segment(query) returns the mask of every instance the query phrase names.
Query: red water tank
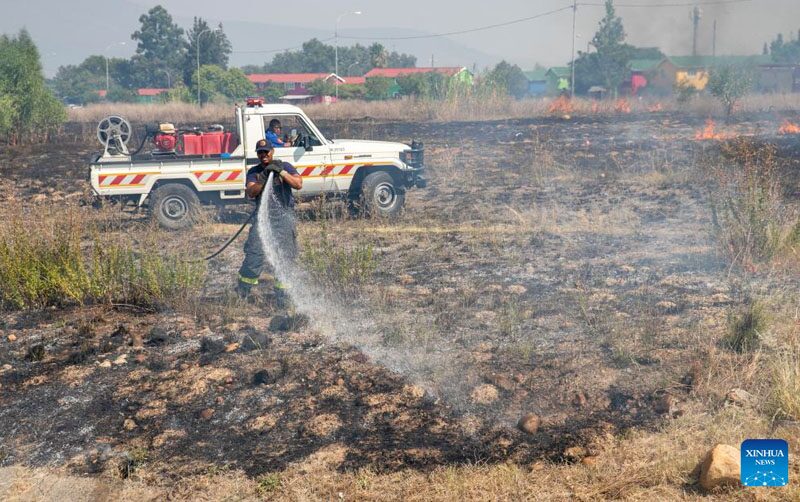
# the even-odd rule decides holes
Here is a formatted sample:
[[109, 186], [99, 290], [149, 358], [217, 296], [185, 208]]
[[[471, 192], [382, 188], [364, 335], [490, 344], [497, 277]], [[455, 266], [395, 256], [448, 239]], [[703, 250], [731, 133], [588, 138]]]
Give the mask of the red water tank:
[[217, 155], [221, 154], [223, 150], [222, 146], [223, 136], [224, 132], [207, 132], [201, 135], [202, 149], [203, 155]]
[[198, 134], [184, 134], [182, 135], [184, 154], [187, 155], [203, 155], [202, 139], [201, 141], [202, 136]]

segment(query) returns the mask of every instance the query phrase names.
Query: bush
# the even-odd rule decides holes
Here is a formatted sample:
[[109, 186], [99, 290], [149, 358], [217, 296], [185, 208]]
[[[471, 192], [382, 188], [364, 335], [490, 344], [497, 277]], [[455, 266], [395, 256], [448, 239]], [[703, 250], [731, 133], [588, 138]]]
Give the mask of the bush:
[[720, 166], [711, 170], [717, 185], [711, 195], [712, 222], [717, 239], [723, 251], [732, 262], [747, 266], [767, 261], [796, 247], [800, 241], [799, 236], [800, 216], [783, 200], [774, 145], [759, 145], [743, 137], [723, 147], [723, 156], [735, 162], [735, 166]]
[[312, 276], [325, 286], [331, 286], [346, 295], [352, 295], [357, 293], [362, 285], [370, 278], [376, 267], [376, 262], [371, 245], [358, 245], [353, 248], [349, 249], [339, 247], [328, 238], [324, 226], [319, 240], [303, 247], [302, 261]]
[[716, 68], [711, 71], [707, 87], [711, 95], [719, 99], [725, 109], [726, 117], [730, 118], [738, 101], [750, 90], [754, 82], [754, 74], [753, 70], [747, 67], [734, 65], [728, 65]]
[[185, 300], [200, 287], [205, 265], [183, 262], [176, 256], [163, 253], [156, 234], [141, 244], [138, 251], [129, 240], [115, 239], [108, 234], [99, 234], [75, 211], [67, 214], [61, 213], [56, 218], [17, 218], [7, 222], [0, 230], [0, 304], [3, 309], [41, 308], [46, 306], [100, 302], [115, 302], [148, 306], [176, 305]]
[[767, 322], [763, 305], [759, 302], [747, 299], [739, 312], [729, 317], [728, 328], [728, 333], [723, 341], [726, 347], [736, 352], [740, 353], [747, 352], [756, 348], [760, 342], [761, 335], [766, 328]]
[[800, 348], [795, 347], [782, 353], [777, 354], [772, 361], [772, 387], [769, 402], [771, 406], [773, 415], [783, 417], [792, 420], [800, 420]]

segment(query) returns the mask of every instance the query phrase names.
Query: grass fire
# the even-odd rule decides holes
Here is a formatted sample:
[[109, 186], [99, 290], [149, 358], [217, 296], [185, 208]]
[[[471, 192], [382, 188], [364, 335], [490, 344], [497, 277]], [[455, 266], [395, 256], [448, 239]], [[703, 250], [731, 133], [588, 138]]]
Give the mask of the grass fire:
[[[548, 6], [493, 4], [478, 10], [445, 2], [391, 9], [378, 2], [355, 4], [270, 5], [249, 13], [236, 0], [224, 9], [191, 1], [192, 9], [215, 14], [213, 23], [185, 8], [177, 18], [159, 4], [125, 21], [139, 24], [129, 36], [117, 36], [135, 1], [109, 10], [76, 3], [50, 17], [23, 1], [4, 13], [5, 24], [31, 27], [0, 38], [0, 500], [363, 500], [800, 501], [800, 219], [800, 39], [766, 34], [753, 12], [800, 13], [794, 1], [778, 0], [771, 10], [746, 2], [604, 2]], [[757, 55], [729, 56], [739, 43]], [[754, 472], [753, 457], [775, 470]]]

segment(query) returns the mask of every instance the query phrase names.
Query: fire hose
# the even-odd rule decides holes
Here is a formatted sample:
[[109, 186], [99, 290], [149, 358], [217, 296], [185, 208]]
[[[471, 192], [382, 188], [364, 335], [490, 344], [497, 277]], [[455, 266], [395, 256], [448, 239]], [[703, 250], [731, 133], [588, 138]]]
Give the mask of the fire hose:
[[228, 246], [234, 242], [243, 231], [247, 225], [254, 217], [257, 214], [258, 208], [257, 206], [250, 214], [246, 220], [234, 234], [216, 251], [210, 255], [199, 260], [184, 260], [183, 263], [200, 263], [211, 260], [223, 252]]

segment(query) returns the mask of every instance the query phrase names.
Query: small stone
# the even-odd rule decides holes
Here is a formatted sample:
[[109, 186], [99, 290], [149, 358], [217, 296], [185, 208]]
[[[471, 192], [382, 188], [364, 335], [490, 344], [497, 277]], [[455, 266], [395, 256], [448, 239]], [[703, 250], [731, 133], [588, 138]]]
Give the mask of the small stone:
[[708, 491], [721, 486], [740, 486], [740, 451], [736, 448], [732, 446], [724, 444], [718, 444], [711, 450], [706, 455], [699, 467], [700, 471], [699, 482], [703, 489]]
[[184, 362], [179, 365], [179, 369], [183, 371], [185, 371], [189, 369], [191, 367], [190, 364]]
[[477, 404], [486, 405], [490, 404], [497, 400], [499, 396], [499, 393], [496, 387], [490, 384], [484, 384], [476, 387], [472, 392], [470, 396], [472, 401]]
[[134, 360], [137, 363], [141, 364], [147, 361], [147, 355], [142, 353], [135, 355]]
[[122, 354], [113, 361], [113, 365], [118, 365], [127, 364], [127, 354]]
[[215, 412], [216, 411], [212, 408], [205, 408], [199, 412], [199, 418], [203, 420], [207, 420], [211, 418]]
[[269, 361], [264, 364], [264, 368], [255, 373], [253, 379], [253, 385], [259, 385], [264, 384], [268, 385], [277, 382], [280, 378], [284, 376], [286, 372], [286, 368], [283, 362], [278, 360]]
[[741, 406], [748, 406], [754, 403], [754, 396], [748, 392], [742, 389], [738, 388], [734, 388], [726, 394], [726, 403]]
[[14, 367], [12, 365], [8, 364], [4, 364], [2, 368], [6, 371], [10, 370]]
[[10, 342], [13, 342], [17, 340], [17, 339], [16, 335], [12, 334], [10, 334], [7, 336], [7, 340]]
[[585, 457], [581, 460], [581, 463], [586, 466], [594, 466], [597, 464], [598, 456], [594, 456], [590, 455]]
[[132, 419], [129, 418], [124, 420], [123, 425], [123, 429], [129, 431], [131, 431], [137, 428], [137, 426], [136, 422]]
[[99, 367], [105, 368], [109, 368], [113, 365], [112, 364], [110, 360], [103, 360], [99, 365]]
[[526, 433], [531, 435], [536, 434], [541, 424], [541, 420], [539, 416], [533, 413], [527, 413], [520, 418], [518, 422], [517, 427], [522, 431]]
[[240, 347], [239, 343], [234, 342], [234, 343], [227, 344], [225, 348], [225, 352], [228, 353], [232, 352], [236, 350]]

